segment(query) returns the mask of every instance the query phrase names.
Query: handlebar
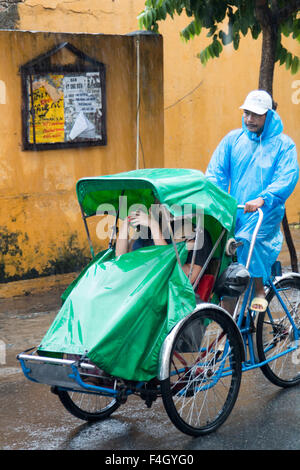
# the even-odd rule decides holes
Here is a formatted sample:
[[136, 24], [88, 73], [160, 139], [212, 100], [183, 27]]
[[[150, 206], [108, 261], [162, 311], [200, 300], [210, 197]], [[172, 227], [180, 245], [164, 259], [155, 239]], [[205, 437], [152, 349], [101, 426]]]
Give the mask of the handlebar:
[[[263, 211], [259, 208], [257, 209], [258, 213], [258, 220], [251, 238], [250, 246], [247, 260], [246, 264], [246, 268], [248, 269], [251, 259], [258, 231], [259, 231], [263, 218]], [[245, 205], [238, 205], [237, 208], [240, 209], [244, 209], [245, 207]]]

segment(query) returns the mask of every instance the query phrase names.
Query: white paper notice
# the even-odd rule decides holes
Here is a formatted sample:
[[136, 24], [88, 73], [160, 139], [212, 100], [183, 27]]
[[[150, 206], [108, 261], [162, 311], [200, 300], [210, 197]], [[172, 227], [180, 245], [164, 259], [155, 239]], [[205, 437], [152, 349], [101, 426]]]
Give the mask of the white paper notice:
[[65, 76], [63, 80], [64, 100], [65, 134], [67, 139], [73, 140], [79, 137], [83, 139], [96, 139], [101, 137], [101, 124], [102, 108], [101, 85], [99, 72], [82, 75], [77, 74]]
[[80, 136], [83, 132], [87, 131], [91, 131], [94, 130], [94, 126], [86, 117], [83, 112], [80, 112], [77, 117], [74, 124], [72, 129], [69, 135], [70, 139], [74, 140], [76, 137]]

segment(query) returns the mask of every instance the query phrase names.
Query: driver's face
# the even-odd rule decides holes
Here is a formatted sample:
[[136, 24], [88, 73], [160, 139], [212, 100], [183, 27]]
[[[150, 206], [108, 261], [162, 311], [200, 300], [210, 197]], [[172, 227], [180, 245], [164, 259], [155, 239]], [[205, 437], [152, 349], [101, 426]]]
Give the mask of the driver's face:
[[267, 114], [259, 115], [254, 113], [246, 110], [245, 109], [243, 114], [244, 118], [244, 121], [247, 128], [250, 132], [255, 132], [253, 133], [260, 134], [262, 131], [265, 123], [266, 115]]

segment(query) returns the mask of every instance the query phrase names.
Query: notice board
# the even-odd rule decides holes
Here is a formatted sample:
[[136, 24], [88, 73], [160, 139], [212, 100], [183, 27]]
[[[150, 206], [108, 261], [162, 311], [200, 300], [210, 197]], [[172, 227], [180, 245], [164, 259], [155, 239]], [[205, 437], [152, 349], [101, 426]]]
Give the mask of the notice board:
[[[22, 75], [23, 111], [23, 150], [30, 150], [55, 149], [65, 147], [73, 147], [95, 145], [107, 145], [106, 124], [105, 68], [103, 64], [92, 59], [71, 46], [72, 52], [79, 56], [79, 61], [71, 66], [51, 66], [49, 59], [57, 50], [52, 51], [21, 68]], [[71, 47], [67, 42], [63, 47]]]

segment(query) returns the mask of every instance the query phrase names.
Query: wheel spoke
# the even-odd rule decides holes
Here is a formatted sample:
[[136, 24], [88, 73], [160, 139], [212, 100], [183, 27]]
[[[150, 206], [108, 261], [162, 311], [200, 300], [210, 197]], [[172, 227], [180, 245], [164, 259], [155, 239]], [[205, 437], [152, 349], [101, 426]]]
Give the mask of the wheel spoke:
[[[283, 387], [292, 386], [300, 381], [300, 375], [299, 364], [293, 360], [293, 351], [295, 344], [295, 331], [281, 303], [273, 291], [271, 291], [268, 297], [269, 306], [266, 313], [260, 313], [258, 318], [257, 327], [257, 348], [260, 362], [270, 361], [261, 368], [266, 377], [275, 384]], [[300, 281], [296, 279], [282, 279], [276, 287], [282, 300], [289, 312], [298, 331], [300, 327]]]
[[204, 434], [217, 428], [228, 416], [234, 404], [239, 390], [241, 371], [241, 364], [237, 340], [231, 328], [231, 321], [220, 312], [211, 312], [213, 313], [199, 312], [178, 334], [174, 341], [174, 345], [170, 359], [171, 367], [169, 379], [162, 383], [162, 395], [167, 412], [175, 425], [188, 434], [195, 435]]

